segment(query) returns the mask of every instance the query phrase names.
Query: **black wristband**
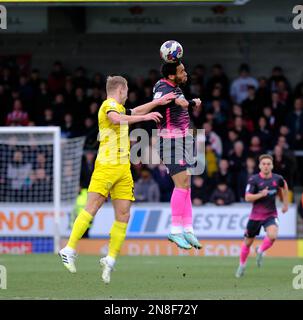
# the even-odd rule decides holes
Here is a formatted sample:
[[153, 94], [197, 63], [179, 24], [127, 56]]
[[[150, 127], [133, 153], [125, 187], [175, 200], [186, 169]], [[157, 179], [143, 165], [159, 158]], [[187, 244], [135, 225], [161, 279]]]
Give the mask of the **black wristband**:
[[189, 103], [188, 107], [192, 107], [196, 106], [196, 102], [194, 100], [190, 100], [188, 101]]

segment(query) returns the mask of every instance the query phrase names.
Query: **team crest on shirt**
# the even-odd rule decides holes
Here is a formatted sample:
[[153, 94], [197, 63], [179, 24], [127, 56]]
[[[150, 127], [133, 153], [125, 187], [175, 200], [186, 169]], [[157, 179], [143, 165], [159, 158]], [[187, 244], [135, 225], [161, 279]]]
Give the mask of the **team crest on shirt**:
[[154, 99], [159, 99], [162, 95], [162, 93], [160, 92], [156, 92], [154, 96]]
[[113, 101], [112, 101], [108, 104], [112, 107], [116, 107], [117, 105], [117, 103]]
[[272, 183], [272, 184], [275, 188], [277, 186], [277, 182], [274, 180]]

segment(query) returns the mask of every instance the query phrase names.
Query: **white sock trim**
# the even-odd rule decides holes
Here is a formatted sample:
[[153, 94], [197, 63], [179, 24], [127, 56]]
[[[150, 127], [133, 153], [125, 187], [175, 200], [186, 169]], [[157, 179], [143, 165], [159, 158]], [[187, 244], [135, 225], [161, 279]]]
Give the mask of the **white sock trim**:
[[174, 234], [178, 234], [182, 233], [183, 229], [183, 227], [181, 226], [171, 226], [171, 233]]
[[76, 250], [70, 247], [66, 246], [65, 248], [64, 246], [64, 250], [72, 254], [73, 254], [77, 251]]
[[194, 233], [193, 227], [191, 226], [185, 226], [184, 228], [184, 232], [187, 232]]
[[112, 268], [114, 267], [116, 260], [113, 258], [109, 256], [106, 256], [106, 260], [109, 266]]

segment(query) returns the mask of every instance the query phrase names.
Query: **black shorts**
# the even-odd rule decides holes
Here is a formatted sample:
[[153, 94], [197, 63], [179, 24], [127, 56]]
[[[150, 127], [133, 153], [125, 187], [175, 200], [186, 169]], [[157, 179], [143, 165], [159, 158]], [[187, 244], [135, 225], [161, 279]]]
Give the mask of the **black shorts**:
[[168, 170], [170, 175], [172, 176], [186, 170], [191, 174], [191, 169], [194, 169], [196, 167], [195, 148], [195, 139], [190, 135], [186, 135], [188, 136], [177, 138], [164, 138], [160, 137], [160, 141], [159, 145], [160, 149], [158, 151], [160, 158], [166, 166]]
[[258, 221], [256, 220], [249, 220], [247, 224], [246, 230], [244, 236], [248, 238], [253, 238], [258, 235], [260, 234], [261, 227], [263, 226], [263, 227], [265, 231], [267, 227], [271, 225], [275, 225], [278, 226], [278, 218], [272, 217], [270, 217], [265, 220]]

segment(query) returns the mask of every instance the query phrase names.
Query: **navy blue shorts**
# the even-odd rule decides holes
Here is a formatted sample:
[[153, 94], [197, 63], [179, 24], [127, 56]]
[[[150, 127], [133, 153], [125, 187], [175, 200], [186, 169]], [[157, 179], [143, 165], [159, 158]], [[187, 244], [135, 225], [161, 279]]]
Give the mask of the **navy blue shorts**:
[[170, 176], [174, 176], [174, 175], [186, 170], [189, 170], [189, 174], [191, 168], [196, 168], [195, 147], [195, 140], [190, 134], [185, 137], [175, 138], [164, 138], [160, 137], [160, 145], [159, 143], [160, 150], [158, 150], [160, 158], [167, 168]]
[[268, 226], [274, 225], [278, 226], [278, 218], [274, 217], [270, 217], [265, 220], [258, 221], [256, 220], [249, 220], [247, 224], [246, 230], [244, 236], [248, 238], [253, 238], [258, 235], [260, 234], [261, 227], [263, 226], [263, 227], [265, 231]]

